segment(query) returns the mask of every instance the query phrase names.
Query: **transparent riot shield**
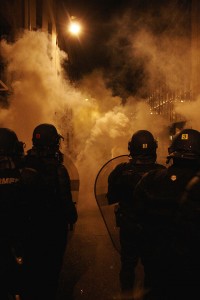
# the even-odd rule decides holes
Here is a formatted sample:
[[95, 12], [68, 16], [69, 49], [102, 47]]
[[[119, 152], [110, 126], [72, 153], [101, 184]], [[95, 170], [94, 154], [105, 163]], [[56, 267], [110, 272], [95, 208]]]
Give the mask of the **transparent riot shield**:
[[79, 178], [79, 174], [77, 169], [75, 165], [70, 157], [66, 155], [64, 155], [64, 166], [66, 167], [70, 177], [71, 184], [71, 188], [72, 198], [75, 203], [78, 203], [79, 189], [80, 182]]
[[108, 177], [109, 175], [114, 169], [118, 164], [129, 161], [129, 156], [127, 155], [122, 155], [114, 158], [113, 158], [103, 165], [101, 169], [99, 171], [96, 177], [94, 186], [94, 190], [95, 198], [104, 221], [106, 227], [112, 242], [115, 248], [119, 253], [120, 251], [119, 230], [119, 228], [116, 223], [116, 219], [115, 214], [117, 213], [117, 209], [118, 205], [116, 204], [108, 205], [108, 201], [106, 196], [108, 188]]
[[[71, 189], [72, 198], [74, 202], [76, 205], [77, 206], [79, 194], [79, 188], [80, 184], [79, 175], [78, 171], [74, 163], [70, 157], [66, 155], [64, 155], [64, 166], [66, 167], [70, 177]], [[75, 223], [74, 225], [70, 225], [68, 236], [68, 240], [70, 240], [73, 234], [74, 229], [76, 225]]]

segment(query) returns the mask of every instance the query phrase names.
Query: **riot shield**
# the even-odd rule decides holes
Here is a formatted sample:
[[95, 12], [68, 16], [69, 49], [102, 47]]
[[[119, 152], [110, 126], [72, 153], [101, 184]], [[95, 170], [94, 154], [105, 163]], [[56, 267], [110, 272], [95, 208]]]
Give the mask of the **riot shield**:
[[[70, 177], [71, 189], [72, 198], [75, 204], [77, 205], [78, 201], [79, 193], [79, 187], [80, 183], [78, 170], [77, 169], [75, 165], [70, 157], [66, 155], [64, 155], [64, 166], [66, 167]], [[68, 240], [70, 240], [73, 234], [74, 226], [75, 228], [76, 224], [72, 225], [70, 225], [70, 230], [68, 234]]]
[[71, 191], [73, 200], [76, 204], [78, 201], [79, 191], [79, 187], [80, 183], [78, 170], [77, 169], [75, 165], [70, 157], [66, 155], [64, 155], [64, 166], [66, 167], [70, 177], [71, 185]]
[[119, 230], [119, 228], [116, 223], [115, 213], [118, 205], [116, 204], [108, 205], [108, 201], [106, 196], [108, 188], [108, 177], [111, 172], [118, 164], [129, 161], [129, 156], [127, 155], [122, 155], [114, 158], [113, 158], [103, 165], [101, 169], [99, 171], [96, 177], [94, 187], [94, 192], [96, 201], [104, 221], [106, 227], [112, 242], [115, 248], [119, 253], [120, 251]]

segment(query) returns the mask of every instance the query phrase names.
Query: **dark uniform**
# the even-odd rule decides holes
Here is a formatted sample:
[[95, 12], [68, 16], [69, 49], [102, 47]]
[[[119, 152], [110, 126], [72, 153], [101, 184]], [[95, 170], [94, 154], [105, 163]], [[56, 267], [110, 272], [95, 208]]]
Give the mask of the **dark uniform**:
[[[173, 160], [173, 164], [167, 169], [163, 170], [155, 170], [151, 171], [143, 177], [136, 187], [133, 197], [133, 211], [138, 225], [141, 229], [140, 236], [140, 252], [144, 267], [145, 277], [148, 281], [146, 284], [150, 289], [145, 291], [146, 296], [145, 299], [157, 300], [194, 299], [195, 277], [199, 282], [199, 257], [198, 260], [198, 272], [196, 272], [193, 254], [198, 257], [196, 251], [200, 247], [193, 247], [198, 242], [188, 233], [189, 227], [183, 212], [181, 212], [181, 200], [188, 184], [199, 168], [200, 148], [200, 132], [190, 129], [185, 129], [174, 138], [169, 149], [169, 154], [168, 159]], [[197, 228], [191, 223], [192, 230], [189, 232], [194, 234]]]
[[[135, 268], [139, 259], [136, 234], [137, 230], [134, 225], [134, 221], [130, 208], [132, 208], [133, 203], [132, 195], [135, 187], [138, 182], [145, 173], [153, 169], [162, 169], [166, 167], [156, 163], [156, 153], [157, 143], [150, 132], [145, 130], [140, 130], [134, 134], [128, 146], [130, 153], [130, 162], [120, 164], [110, 173], [108, 180], [108, 191], [107, 196], [109, 204], [119, 203], [119, 209], [117, 212], [118, 218], [117, 222], [119, 223], [120, 229], [121, 260], [120, 281], [121, 289], [124, 295], [132, 295], [135, 279]], [[135, 239], [131, 238], [135, 234]]]
[[23, 235], [21, 231], [23, 228], [20, 216], [22, 202], [21, 187], [21, 177], [22, 177], [20, 169], [21, 160], [24, 154], [23, 143], [19, 142], [15, 132], [7, 128], [0, 128], [0, 258], [0, 299], [8, 299], [9, 295], [15, 295], [19, 293], [20, 287], [20, 278], [21, 252], [21, 239]]
[[69, 174], [62, 162], [63, 155], [59, 150], [60, 136], [54, 126], [50, 124], [41, 124], [34, 129], [33, 136], [33, 147], [28, 152], [25, 158], [24, 168], [35, 173], [30, 175], [30, 189], [32, 193], [30, 204], [30, 235], [25, 244], [25, 252], [24, 263], [26, 267], [26, 281], [24, 295], [25, 299], [33, 300], [38, 299], [56, 299], [60, 270], [61, 272], [62, 262], [67, 243], [67, 235], [69, 230], [77, 220], [77, 211], [72, 198]]

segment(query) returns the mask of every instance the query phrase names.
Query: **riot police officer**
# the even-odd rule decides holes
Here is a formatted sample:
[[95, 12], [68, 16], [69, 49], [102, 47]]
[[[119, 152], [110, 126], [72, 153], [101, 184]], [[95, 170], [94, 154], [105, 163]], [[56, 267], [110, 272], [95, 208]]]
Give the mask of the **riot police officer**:
[[23, 143], [19, 141], [15, 132], [8, 128], [0, 128], [0, 244], [1, 242], [0, 251], [0, 289], [1, 299], [8, 299], [8, 294], [13, 295], [18, 294], [20, 289], [19, 280], [20, 275], [18, 271], [18, 264], [22, 261], [18, 258], [21, 256], [20, 249], [22, 233], [21, 231], [22, 227], [20, 224], [21, 221], [20, 214], [22, 202], [21, 193], [21, 177], [22, 175], [20, 171], [22, 159], [24, 155], [24, 150]]
[[[184, 129], [174, 137], [168, 150], [169, 154], [167, 158], [170, 165], [167, 169], [151, 171], [142, 178], [136, 187], [133, 197], [133, 206], [132, 210], [135, 215], [135, 221], [141, 229], [140, 236], [140, 246], [142, 261], [144, 267], [145, 277], [148, 282], [149, 290], [146, 290], [146, 295], [145, 299], [161, 300], [190, 299], [194, 299], [194, 291], [199, 294], [198, 284], [199, 280], [199, 245], [197, 248], [197, 240], [195, 235], [199, 229], [193, 222], [192, 218], [187, 217], [188, 208], [181, 211], [183, 195], [188, 188], [188, 184], [200, 167], [200, 135], [199, 131], [192, 129]], [[197, 200], [200, 194], [196, 194]]]
[[34, 181], [35, 189], [35, 198], [30, 207], [30, 222], [31, 230], [30, 238], [26, 243], [25, 247], [26, 275], [26, 288], [23, 296], [27, 299], [55, 299], [58, 287], [59, 277], [62, 265], [62, 262], [67, 243], [67, 236], [69, 228], [77, 221], [77, 211], [72, 198], [70, 182], [70, 178], [67, 170], [63, 164], [63, 155], [60, 150], [60, 141], [63, 137], [57, 131], [54, 125], [45, 123], [39, 125], [34, 129], [32, 139], [33, 145], [31, 149], [27, 151], [25, 159], [24, 168], [28, 169], [35, 170], [36, 174]]
[[139, 258], [138, 254], [137, 235], [133, 240], [133, 235], [135, 231], [134, 222], [130, 209], [133, 201], [132, 196], [135, 187], [138, 182], [145, 173], [153, 169], [161, 169], [165, 168], [164, 166], [156, 163], [157, 155], [157, 142], [149, 131], [145, 130], [140, 130], [134, 133], [128, 145], [128, 149], [130, 153], [130, 161], [126, 163], [122, 163], [116, 166], [116, 167], [110, 174], [108, 178], [108, 191], [107, 196], [109, 204], [117, 203], [119, 204], [119, 208], [117, 212], [117, 222], [120, 228], [121, 264], [121, 268], [119, 276], [123, 298], [127, 297], [131, 300], [135, 281], [135, 269]]
[[189, 298], [191, 299], [198, 298], [200, 295], [199, 287], [200, 269], [200, 221], [200, 171], [198, 171], [187, 184], [179, 202], [178, 211], [176, 219], [176, 225], [177, 231], [176, 238], [175, 259], [176, 267], [174, 273], [176, 274], [176, 278], [178, 278], [178, 284], [182, 286], [180, 293], [178, 287], [177, 290], [178, 290], [177, 295], [179, 296], [184, 300]]

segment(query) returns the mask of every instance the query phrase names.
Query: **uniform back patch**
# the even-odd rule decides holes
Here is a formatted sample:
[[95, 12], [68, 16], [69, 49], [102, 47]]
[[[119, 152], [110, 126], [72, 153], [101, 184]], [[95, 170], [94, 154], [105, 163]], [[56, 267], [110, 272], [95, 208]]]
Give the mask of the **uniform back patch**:
[[19, 178], [7, 177], [9, 178], [0, 178], [0, 185], [10, 184], [15, 183], [19, 181]]
[[188, 140], [188, 134], [182, 134], [181, 137], [182, 140]]

